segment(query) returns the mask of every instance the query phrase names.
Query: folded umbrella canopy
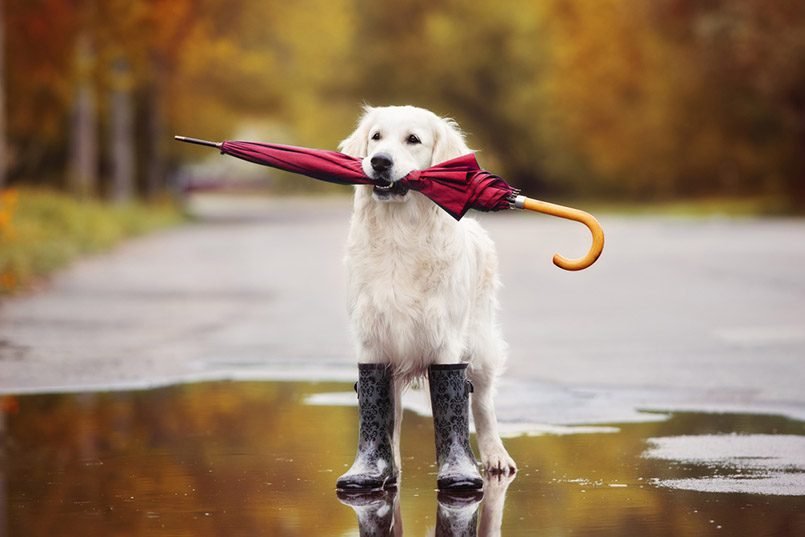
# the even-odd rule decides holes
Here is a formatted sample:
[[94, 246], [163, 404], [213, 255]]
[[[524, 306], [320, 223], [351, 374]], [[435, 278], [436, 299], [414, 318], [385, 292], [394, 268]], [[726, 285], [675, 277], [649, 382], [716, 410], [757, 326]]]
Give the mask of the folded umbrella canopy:
[[[469, 209], [485, 211], [496, 211], [513, 208], [527, 209], [581, 222], [589, 228], [593, 237], [593, 245], [585, 256], [575, 261], [556, 254], [553, 259], [556, 265], [567, 270], [580, 270], [588, 267], [597, 260], [603, 248], [604, 237], [601, 227], [593, 216], [582, 211], [525, 197], [500, 177], [480, 168], [474, 154], [468, 154], [438, 164], [424, 170], [415, 170], [399, 181], [403, 187], [420, 192], [459, 221]], [[361, 159], [338, 152], [275, 144], [240, 141], [214, 142], [176, 135], [176, 140], [218, 148], [223, 153], [254, 163], [268, 166], [336, 184], [353, 184], [378, 185], [378, 181], [367, 176], [363, 171]]]

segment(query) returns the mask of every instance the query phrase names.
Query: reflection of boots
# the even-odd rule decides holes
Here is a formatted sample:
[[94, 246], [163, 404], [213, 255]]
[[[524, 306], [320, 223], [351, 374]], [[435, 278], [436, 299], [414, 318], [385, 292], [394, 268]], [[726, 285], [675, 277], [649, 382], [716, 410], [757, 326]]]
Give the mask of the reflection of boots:
[[357, 515], [359, 527], [359, 536], [364, 537], [389, 537], [394, 534], [395, 524], [395, 515], [397, 502], [396, 489], [387, 491], [357, 492], [338, 491], [337, 496], [342, 503], [351, 507]]
[[337, 480], [337, 489], [374, 490], [396, 486], [397, 472], [392, 451], [392, 439], [394, 424], [394, 411], [393, 386], [391, 369], [385, 364], [365, 364], [358, 364], [359, 376], [357, 387], [359, 406], [359, 437], [357, 454], [351, 469]]
[[468, 410], [471, 385], [466, 378], [466, 369], [468, 364], [452, 364], [448, 365], [432, 365], [429, 369], [429, 381], [435, 437], [438, 474], [437, 485], [440, 490], [475, 490], [483, 488], [483, 482], [469, 443], [469, 423]]
[[435, 537], [476, 537], [477, 533], [478, 505], [483, 497], [483, 491], [470, 491], [462, 493], [440, 491], [438, 495], [437, 520], [435, 532]]

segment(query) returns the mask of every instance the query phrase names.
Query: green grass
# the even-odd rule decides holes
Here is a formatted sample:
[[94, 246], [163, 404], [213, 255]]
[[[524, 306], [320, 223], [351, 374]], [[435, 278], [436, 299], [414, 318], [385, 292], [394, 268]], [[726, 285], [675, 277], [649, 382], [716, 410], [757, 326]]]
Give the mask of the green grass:
[[167, 203], [148, 205], [138, 203], [116, 206], [96, 200], [79, 200], [59, 192], [23, 188], [0, 193], [0, 294], [8, 294], [28, 287], [34, 282], [64, 266], [81, 255], [107, 250], [124, 239], [176, 224], [183, 220], [179, 210]]

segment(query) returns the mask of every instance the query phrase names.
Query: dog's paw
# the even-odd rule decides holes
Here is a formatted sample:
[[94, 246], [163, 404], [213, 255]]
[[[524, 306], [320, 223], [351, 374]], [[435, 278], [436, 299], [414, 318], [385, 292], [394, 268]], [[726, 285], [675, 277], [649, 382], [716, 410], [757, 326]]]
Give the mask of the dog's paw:
[[499, 446], [481, 453], [481, 457], [482, 463], [486, 471], [491, 474], [513, 475], [517, 472], [517, 467], [515, 462], [509, 455], [503, 446]]

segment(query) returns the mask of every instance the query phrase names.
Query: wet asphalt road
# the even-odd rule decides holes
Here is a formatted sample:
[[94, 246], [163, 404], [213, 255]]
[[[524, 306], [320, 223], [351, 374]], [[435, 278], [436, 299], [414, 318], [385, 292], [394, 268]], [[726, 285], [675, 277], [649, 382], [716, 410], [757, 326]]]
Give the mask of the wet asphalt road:
[[[567, 273], [550, 264], [554, 251], [572, 257], [583, 254], [590, 238], [580, 225], [531, 214], [478, 215], [497, 243], [504, 283], [501, 323], [510, 346], [510, 360], [500, 404], [503, 420], [566, 424], [640, 420], [637, 409], [681, 409], [775, 413], [805, 417], [805, 220], [627, 218], [599, 215], [608, 237], [603, 256], [590, 270]], [[134, 240], [112, 252], [81, 261], [33, 293], [4, 302], [0, 308], [0, 392], [9, 393], [151, 386], [183, 380], [231, 378], [352, 379], [354, 366], [344, 307], [344, 272], [341, 261], [350, 208], [348, 199], [224, 202], [210, 198], [195, 206], [203, 220], [164, 233]], [[536, 410], [522, 416], [522, 397], [530, 397]]]

